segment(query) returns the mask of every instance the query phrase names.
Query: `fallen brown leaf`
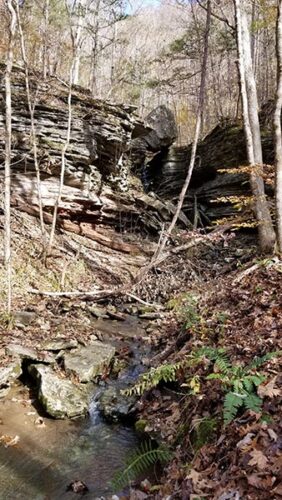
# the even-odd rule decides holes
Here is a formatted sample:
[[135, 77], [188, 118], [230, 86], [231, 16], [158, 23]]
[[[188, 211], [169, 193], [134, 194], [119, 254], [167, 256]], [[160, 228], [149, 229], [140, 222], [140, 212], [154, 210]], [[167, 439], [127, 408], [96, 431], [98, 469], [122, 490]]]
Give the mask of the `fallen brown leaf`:
[[263, 384], [258, 387], [258, 393], [261, 398], [268, 397], [272, 398], [280, 395], [281, 394], [281, 390], [278, 388], [274, 388], [276, 382], [277, 376], [275, 376], [271, 381], [266, 384], [263, 385]]
[[265, 477], [261, 477], [257, 474], [252, 474], [247, 477], [248, 484], [255, 487], [256, 488], [269, 491], [273, 484], [275, 480], [275, 476], [274, 478], [270, 476]]
[[259, 470], [264, 470], [268, 464], [268, 460], [267, 457], [259, 450], [255, 449], [250, 452], [251, 458], [251, 459], [248, 464], [251, 466], [257, 466]]
[[4, 444], [5, 448], [9, 447], [14, 446], [18, 443], [20, 439], [18, 435], [15, 436], [3, 435], [0, 438], [0, 442]]

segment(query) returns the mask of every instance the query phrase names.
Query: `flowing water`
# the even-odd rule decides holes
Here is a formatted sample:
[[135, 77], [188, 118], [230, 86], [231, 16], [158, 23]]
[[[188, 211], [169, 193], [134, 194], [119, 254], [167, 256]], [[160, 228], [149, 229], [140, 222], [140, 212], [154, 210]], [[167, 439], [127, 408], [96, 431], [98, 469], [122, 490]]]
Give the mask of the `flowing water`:
[[97, 412], [95, 402], [91, 405], [89, 418], [77, 421], [55, 420], [44, 418], [38, 421], [38, 415], [35, 409], [29, 401], [29, 394], [19, 386], [11, 391], [8, 398], [0, 404], [1, 423], [0, 428], [1, 435], [12, 437], [19, 436], [18, 444], [5, 448], [3, 444], [0, 448], [0, 500], [48, 500], [78, 498], [77, 494], [66, 491], [68, 485], [74, 480], [83, 481], [90, 490], [86, 497], [93, 499], [102, 495], [110, 495], [111, 488], [109, 483], [116, 471], [123, 467], [126, 455], [138, 445], [137, 437], [132, 429], [121, 425], [108, 425], [101, 418]]
[[[100, 416], [95, 401], [90, 404], [89, 417], [75, 421], [67, 420], [54, 420], [50, 418], [40, 417], [32, 402], [28, 388], [20, 384], [12, 388], [5, 400], [0, 400], [0, 438], [7, 435], [9, 439], [18, 436], [19, 440], [16, 445], [5, 447], [3, 443], [0, 447], [0, 500], [59, 500], [80, 498], [80, 495], [67, 490], [68, 485], [75, 480], [83, 481], [90, 490], [84, 498], [95, 499], [99, 497], [111, 498], [112, 491], [110, 482], [116, 471], [122, 469], [126, 458], [138, 445], [138, 439], [133, 429], [120, 424], [112, 425], [107, 424]], [[126, 338], [128, 334], [127, 329], [132, 331], [132, 325], [124, 325]], [[136, 324], [133, 330], [137, 334]], [[120, 330], [121, 325], [114, 327]], [[99, 328], [103, 327], [100, 321]], [[109, 323], [106, 328], [111, 328]]]

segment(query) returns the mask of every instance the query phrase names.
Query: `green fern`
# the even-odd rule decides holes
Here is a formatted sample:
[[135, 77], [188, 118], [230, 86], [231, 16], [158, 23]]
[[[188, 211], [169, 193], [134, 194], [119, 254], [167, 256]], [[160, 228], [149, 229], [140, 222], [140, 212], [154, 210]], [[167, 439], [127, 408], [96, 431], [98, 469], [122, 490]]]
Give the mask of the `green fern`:
[[244, 396], [244, 395], [231, 392], [228, 392], [225, 397], [224, 399], [223, 410], [224, 424], [226, 425], [230, 423], [236, 416], [238, 412], [239, 409], [243, 406]]
[[226, 373], [231, 369], [231, 364], [226, 352], [224, 348], [215, 348], [206, 346], [196, 350], [192, 353], [192, 357], [200, 362], [204, 358], [208, 359], [209, 361], [214, 363], [222, 373]]
[[129, 396], [134, 395], [140, 396], [146, 391], [151, 389], [157, 386], [162, 382], [168, 383], [173, 382], [177, 380], [177, 371], [183, 366], [183, 362], [172, 364], [163, 364], [156, 368], [152, 368], [146, 373], [141, 375], [138, 382], [135, 385], [128, 389], [122, 390], [121, 394]]
[[273, 358], [278, 357], [282, 355], [282, 351], [273, 351], [268, 353], [263, 356], [259, 357], [255, 357], [253, 361], [248, 365], [247, 369], [250, 370], [256, 369], [259, 368], [268, 361], [272, 360]]
[[[265, 376], [257, 371], [264, 364], [275, 357], [281, 355], [281, 351], [271, 352], [261, 357], [257, 357], [249, 364], [245, 366], [241, 364], [232, 365], [224, 348], [214, 348], [209, 346], [205, 346], [195, 350], [180, 362], [173, 364], [165, 363], [156, 368], [152, 368], [146, 373], [141, 376], [136, 384], [132, 387], [120, 392], [125, 395], [141, 395], [146, 391], [158, 386], [162, 382], [174, 382], [178, 380], [178, 373], [181, 368], [187, 370], [189, 367], [200, 364], [205, 358], [213, 364], [214, 372], [206, 376], [206, 380], [217, 380], [221, 383], [225, 393], [223, 409], [223, 416], [225, 425], [229, 423], [235, 418], [238, 413], [239, 409], [247, 409], [259, 413], [261, 410], [262, 402], [261, 398], [257, 395], [257, 388], [262, 382], [266, 380]], [[188, 385], [191, 389], [191, 384], [182, 384], [184, 387]], [[193, 376], [192, 381], [198, 376]], [[198, 387], [200, 384], [198, 379]], [[194, 390], [194, 394], [198, 393]]]
[[219, 380], [223, 385], [224, 390], [227, 392], [224, 398], [223, 414], [225, 426], [231, 422], [236, 416], [241, 408], [259, 413], [262, 406], [262, 400], [256, 393], [257, 387], [267, 378], [262, 374], [258, 373], [256, 370], [268, 361], [281, 354], [280, 351], [268, 353], [264, 356], [255, 358], [249, 365], [243, 366], [242, 364], [232, 365], [223, 352], [215, 349], [213, 352], [211, 350], [208, 354], [210, 360], [214, 361], [214, 367], [216, 367], [216, 373], [209, 374], [205, 379], [212, 380]]
[[193, 445], [196, 451], [200, 449], [201, 447], [212, 439], [216, 430], [218, 424], [217, 419], [208, 417], [205, 417], [199, 420], [198, 420], [194, 426], [194, 432], [195, 436], [193, 440]]
[[126, 467], [121, 471], [116, 474], [112, 482], [112, 486], [115, 491], [119, 491], [130, 483], [134, 479], [142, 474], [153, 465], [158, 462], [167, 463], [171, 458], [171, 454], [167, 448], [161, 447], [154, 448], [152, 441], [146, 441], [141, 444], [140, 448], [135, 451], [126, 461]]
[[247, 394], [245, 399], [244, 400], [244, 407], [248, 410], [250, 410], [256, 413], [260, 413], [261, 412], [262, 404], [262, 399], [254, 393], [250, 393], [248, 394]]

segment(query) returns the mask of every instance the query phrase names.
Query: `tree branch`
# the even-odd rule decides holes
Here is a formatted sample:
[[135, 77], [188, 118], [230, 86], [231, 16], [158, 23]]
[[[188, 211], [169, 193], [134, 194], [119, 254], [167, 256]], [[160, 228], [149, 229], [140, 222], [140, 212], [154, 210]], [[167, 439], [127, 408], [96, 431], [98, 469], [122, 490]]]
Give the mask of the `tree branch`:
[[[214, 12], [211, 12], [211, 16], [222, 22], [224, 22], [235, 34], [236, 29], [234, 25], [231, 24], [228, 20], [226, 16], [223, 17], [219, 15]], [[196, 0], [198, 5], [207, 12], [207, 7], [202, 4], [201, 1], [202, 0]]]

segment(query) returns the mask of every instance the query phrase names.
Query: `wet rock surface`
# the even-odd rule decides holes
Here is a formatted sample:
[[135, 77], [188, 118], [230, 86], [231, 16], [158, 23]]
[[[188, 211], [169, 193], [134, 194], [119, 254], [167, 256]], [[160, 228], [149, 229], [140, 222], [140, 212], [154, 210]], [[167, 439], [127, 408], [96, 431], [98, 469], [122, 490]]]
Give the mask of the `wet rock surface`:
[[99, 399], [99, 408], [101, 412], [105, 419], [111, 422], [123, 421], [128, 420], [133, 417], [135, 412], [134, 407], [137, 400], [136, 396], [126, 396], [121, 394], [119, 388], [113, 387], [109, 387], [102, 393]]
[[73, 418], [85, 415], [88, 410], [90, 395], [89, 387], [86, 386], [76, 385], [69, 380], [61, 378], [48, 366], [39, 364], [29, 366], [29, 372], [30, 374], [38, 384], [38, 398], [44, 409], [50, 416], [61, 419], [66, 418]]
[[133, 383], [144, 368], [140, 355], [145, 326], [138, 317], [126, 314], [110, 304], [105, 310], [111, 310], [117, 318], [113, 320], [100, 318], [93, 323], [93, 332], [84, 344], [74, 336], [59, 335], [42, 341], [34, 348], [30, 342], [25, 345], [19, 343], [10, 343], [5, 346], [5, 354], [13, 360], [8, 367], [0, 369], [0, 398], [7, 395], [13, 382], [23, 374], [23, 381], [35, 390], [36, 398], [47, 414], [57, 419], [70, 419], [85, 415], [91, 409], [90, 399], [99, 393], [99, 399], [98, 408], [108, 422], [115, 422], [132, 420], [134, 412], [135, 397], [128, 397], [121, 394], [120, 390]]
[[74, 374], [80, 382], [84, 383], [89, 382], [94, 379], [103, 374], [104, 370], [110, 365], [115, 353], [115, 349], [113, 346], [97, 341], [93, 341], [88, 347], [81, 347], [68, 353], [64, 353], [64, 365], [66, 372]]
[[[91, 404], [89, 418], [82, 418], [77, 420], [45, 418], [40, 417], [30, 397], [29, 390], [20, 384], [10, 390], [8, 397], [0, 400], [1, 433], [13, 439], [17, 436], [18, 442], [17, 446], [0, 446], [1, 480], [1, 487], [0, 498], [15, 500], [41, 500], [46, 499], [59, 500], [74, 500], [82, 497], [78, 494], [67, 490], [68, 485], [76, 481], [81, 481], [88, 487], [89, 491], [85, 498], [93, 500], [104, 498], [111, 499], [113, 492], [110, 485], [110, 481], [123, 466], [127, 456], [132, 453], [138, 446], [138, 439], [133, 429], [126, 426], [118, 425], [111, 426], [105, 420], [101, 419], [96, 409], [91, 410]], [[41, 424], [37, 423], [40, 418]]]

